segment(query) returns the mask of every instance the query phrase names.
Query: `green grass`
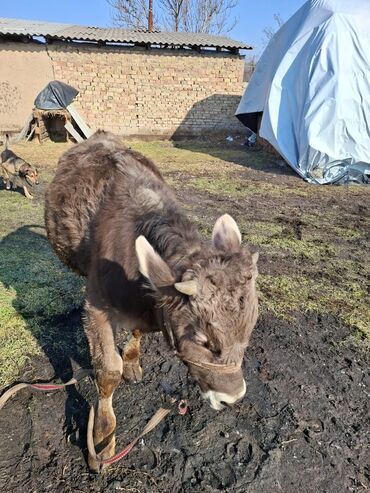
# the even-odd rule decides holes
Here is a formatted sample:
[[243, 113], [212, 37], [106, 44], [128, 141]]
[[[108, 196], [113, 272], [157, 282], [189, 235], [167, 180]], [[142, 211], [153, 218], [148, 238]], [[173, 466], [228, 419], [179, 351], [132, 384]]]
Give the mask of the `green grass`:
[[247, 237], [249, 242], [259, 246], [264, 247], [265, 252], [277, 253], [281, 253], [285, 252], [290, 254], [292, 258], [298, 258], [317, 259], [330, 257], [336, 254], [336, 249], [335, 245], [324, 241], [314, 240], [299, 240], [295, 238], [283, 237], [274, 238], [261, 236], [261, 235], [252, 234]]
[[270, 183], [239, 179], [235, 174], [230, 172], [228, 174], [217, 169], [217, 171], [213, 171], [211, 176], [196, 176], [188, 180], [188, 185], [194, 188], [202, 191], [206, 191], [217, 196], [245, 197], [256, 196], [266, 196], [278, 198], [288, 194], [298, 196], [306, 196], [307, 192], [298, 188], [296, 189], [282, 186], [278, 187]]
[[179, 147], [176, 143], [168, 141], [158, 141], [146, 142], [133, 140], [127, 142], [124, 140], [125, 145], [135, 150], [144, 154], [155, 161], [160, 167], [162, 172], [167, 175], [173, 173], [180, 176], [183, 172], [187, 178], [190, 176], [198, 176], [207, 173], [211, 170], [219, 173], [231, 173], [235, 168], [226, 160], [221, 160], [209, 154], [205, 154], [200, 150], [183, 148]]
[[39, 352], [39, 347], [36, 339], [29, 330], [25, 318], [20, 315], [14, 307], [13, 303], [17, 295], [15, 289], [6, 289], [0, 284], [0, 338], [1, 342], [0, 347], [0, 385], [2, 386], [11, 382], [19, 373], [30, 356]]
[[82, 304], [82, 281], [62, 266], [53, 253], [46, 239], [43, 224], [43, 206], [41, 202], [27, 200], [19, 193], [0, 190], [2, 217], [0, 236], [0, 386], [6, 385], [19, 376], [25, 362], [28, 358], [37, 353], [47, 344], [55, 344], [55, 329], [52, 322], [56, 317], [63, 316]]
[[315, 312], [335, 315], [343, 323], [352, 328], [363, 338], [370, 339], [370, 310], [368, 294], [365, 283], [346, 280], [335, 286], [327, 280], [316, 280], [306, 276], [298, 276], [292, 277], [281, 275], [277, 276], [263, 275], [259, 277], [258, 284], [261, 294], [263, 308], [271, 311], [280, 318], [289, 320], [294, 312]]

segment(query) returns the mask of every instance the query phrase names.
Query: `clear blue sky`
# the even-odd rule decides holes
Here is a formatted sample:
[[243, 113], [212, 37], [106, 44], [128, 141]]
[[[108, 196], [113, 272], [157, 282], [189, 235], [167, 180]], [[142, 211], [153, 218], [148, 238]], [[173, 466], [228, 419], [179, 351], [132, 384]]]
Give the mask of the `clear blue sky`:
[[[104, 27], [112, 25], [111, 16], [111, 8], [105, 0], [6, 0], [1, 0], [0, 5], [0, 17], [8, 17], [70, 23]], [[235, 11], [238, 23], [229, 36], [252, 45], [256, 48], [255, 52], [258, 56], [262, 50], [263, 40], [263, 29], [268, 26], [276, 26], [273, 15], [278, 12], [285, 22], [306, 0], [239, 0], [239, 4]], [[155, 7], [156, 0], [153, 0]]]

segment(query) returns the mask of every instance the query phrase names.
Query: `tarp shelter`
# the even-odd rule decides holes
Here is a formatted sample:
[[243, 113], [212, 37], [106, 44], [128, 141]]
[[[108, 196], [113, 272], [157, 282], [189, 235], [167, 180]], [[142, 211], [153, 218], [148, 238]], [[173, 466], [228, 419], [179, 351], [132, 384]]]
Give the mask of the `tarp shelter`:
[[[62, 140], [68, 140], [68, 135], [71, 135], [77, 142], [81, 142], [84, 138], [88, 138], [93, 134], [93, 130], [89, 127], [72, 102], [79, 93], [76, 89], [69, 85], [59, 81], [54, 80], [47, 84], [47, 86], [39, 93], [34, 102], [35, 108], [32, 114], [21, 133], [20, 137], [28, 133], [28, 140], [36, 133], [41, 143], [43, 137], [48, 136], [51, 138], [52, 133], [56, 134], [59, 141], [62, 136]], [[29, 125], [33, 122], [32, 126]]]
[[59, 81], [52, 81], [40, 92], [36, 98], [34, 103], [36, 108], [43, 110], [56, 110], [66, 108], [71, 104], [74, 99], [79, 93], [76, 89], [69, 85]]
[[[320, 184], [338, 182], [355, 181], [361, 183], [370, 183], [370, 0], [309, 0], [284, 24], [269, 43], [257, 65], [236, 112], [236, 116], [253, 131], [259, 131], [260, 136], [270, 142], [274, 147], [299, 175], [311, 182]], [[260, 128], [256, 128], [258, 117], [262, 113]]]

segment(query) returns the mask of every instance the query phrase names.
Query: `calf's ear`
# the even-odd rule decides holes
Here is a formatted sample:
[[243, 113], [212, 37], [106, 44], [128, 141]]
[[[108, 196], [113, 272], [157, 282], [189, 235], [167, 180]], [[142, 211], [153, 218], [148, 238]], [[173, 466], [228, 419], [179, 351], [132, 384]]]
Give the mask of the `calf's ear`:
[[227, 252], [235, 252], [239, 250], [241, 243], [241, 234], [237, 225], [234, 219], [230, 215], [226, 214], [217, 219], [213, 229], [212, 238], [212, 243], [215, 248]]
[[148, 279], [155, 288], [160, 288], [174, 284], [175, 279], [168, 265], [153, 248], [144, 236], [140, 235], [136, 240], [135, 245], [136, 254], [139, 264], [139, 269], [142, 275]]

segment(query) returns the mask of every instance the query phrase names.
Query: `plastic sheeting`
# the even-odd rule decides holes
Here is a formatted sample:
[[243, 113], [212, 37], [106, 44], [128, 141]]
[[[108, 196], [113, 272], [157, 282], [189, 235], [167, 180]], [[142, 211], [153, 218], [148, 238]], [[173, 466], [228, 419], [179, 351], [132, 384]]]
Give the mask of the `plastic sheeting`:
[[236, 115], [246, 126], [253, 126], [253, 118], [263, 111], [259, 135], [269, 141], [299, 175], [313, 183], [327, 183], [353, 181], [360, 183], [370, 183], [370, 0], [310, 0], [303, 5], [277, 32], [265, 50], [237, 109]]
[[52, 81], [40, 92], [36, 98], [34, 103], [36, 108], [44, 110], [54, 110], [61, 109], [65, 108], [72, 103], [73, 99], [77, 96], [79, 92], [71, 86], [62, 82], [58, 81]]

